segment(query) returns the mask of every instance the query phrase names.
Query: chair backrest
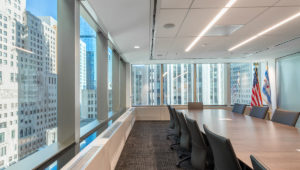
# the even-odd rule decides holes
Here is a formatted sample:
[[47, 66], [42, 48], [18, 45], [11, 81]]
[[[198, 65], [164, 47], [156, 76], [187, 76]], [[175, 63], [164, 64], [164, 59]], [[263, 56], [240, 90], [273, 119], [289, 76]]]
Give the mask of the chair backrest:
[[176, 136], [180, 137], [180, 127], [179, 120], [177, 116], [175, 108], [171, 108], [171, 112], [173, 116], [174, 122], [175, 127], [174, 128], [176, 135]]
[[241, 170], [241, 167], [236, 156], [232, 146], [230, 140], [214, 133], [208, 129], [206, 125], [203, 125], [204, 130], [208, 139], [209, 143], [213, 153], [214, 161], [215, 165], [215, 169], [220, 170]]
[[272, 118], [271, 121], [284, 124], [291, 126], [295, 126], [299, 116], [299, 112], [285, 111], [287, 110], [276, 109]]
[[242, 114], [244, 113], [246, 106], [245, 104], [239, 104], [235, 103], [233, 107], [232, 112]]
[[258, 118], [263, 119], [265, 118], [267, 113], [269, 109], [269, 107], [264, 107], [252, 106], [252, 108], [249, 115], [253, 117], [254, 117]]
[[188, 110], [196, 110], [203, 109], [203, 103], [201, 102], [188, 102]]
[[252, 161], [253, 170], [269, 170], [269, 168], [260, 161], [256, 159], [253, 155], [250, 155], [251, 163]]
[[194, 168], [203, 170], [206, 167], [208, 159], [209, 153], [207, 144], [204, 139], [204, 137], [201, 132], [196, 121], [187, 117], [186, 116], [187, 125], [191, 134], [192, 146], [191, 159], [191, 163]]
[[180, 148], [186, 150], [186, 151], [190, 151], [191, 145], [190, 147], [191, 143], [191, 137], [189, 129], [188, 129], [185, 117], [182, 112], [177, 112], [177, 116], [179, 120], [180, 128], [181, 135], [180, 136]]
[[168, 105], [167, 106], [169, 113], [170, 119], [169, 128], [174, 129], [175, 125], [173, 116], [171, 112], [173, 111], [171, 111], [171, 107], [172, 106]]

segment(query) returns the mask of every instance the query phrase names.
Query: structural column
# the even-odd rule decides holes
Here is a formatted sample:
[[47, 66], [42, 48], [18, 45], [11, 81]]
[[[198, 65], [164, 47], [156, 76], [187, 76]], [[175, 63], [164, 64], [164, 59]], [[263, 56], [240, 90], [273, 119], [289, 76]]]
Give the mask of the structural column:
[[57, 33], [58, 43], [57, 47], [58, 63], [57, 100], [57, 124], [58, 142], [61, 144], [66, 143], [72, 141], [79, 142], [80, 136], [80, 91], [80, 39], [79, 35], [80, 23], [79, 19], [80, 17], [80, 6], [79, 1], [75, 0], [58, 0], [58, 29]]
[[97, 38], [96, 44], [97, 44], [97, 94], [97, 105], [98, 119], [100, 122], [105, 121], [108, 117], [108, 67], [108, 42], [104, 35], [103, 34], [99, 32]]

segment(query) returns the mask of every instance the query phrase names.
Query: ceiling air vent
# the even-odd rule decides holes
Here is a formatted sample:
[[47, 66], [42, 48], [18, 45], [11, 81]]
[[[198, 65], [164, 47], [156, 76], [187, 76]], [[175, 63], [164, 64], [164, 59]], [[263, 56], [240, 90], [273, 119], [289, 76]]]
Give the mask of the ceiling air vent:
[[236, 31], [243, 27], [243, 25], [216, 25], [212, 27], [205, 35], [206, 36], [228, 36], [232, 34]]

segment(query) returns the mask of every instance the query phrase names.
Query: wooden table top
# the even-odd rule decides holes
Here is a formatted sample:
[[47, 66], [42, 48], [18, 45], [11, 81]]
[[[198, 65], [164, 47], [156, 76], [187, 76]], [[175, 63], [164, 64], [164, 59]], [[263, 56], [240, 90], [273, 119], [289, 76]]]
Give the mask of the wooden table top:
[[255, 118], [249, 116], [233, 113], [230, 111], [219, 109], [206, 109], [202, 110], [177, 110], [182, 112], [192, 119], [196, 120], [201, 131], [204, 132], [203, 128], [203, 124], [206, 124], [213, 132], [230, 139], [237, 157], [251, 168], [252, 166], [250, 156], [252, 154], [265, 164], [269, 168], [273, 170], [300, 170], [300, 129], [261, 119]]

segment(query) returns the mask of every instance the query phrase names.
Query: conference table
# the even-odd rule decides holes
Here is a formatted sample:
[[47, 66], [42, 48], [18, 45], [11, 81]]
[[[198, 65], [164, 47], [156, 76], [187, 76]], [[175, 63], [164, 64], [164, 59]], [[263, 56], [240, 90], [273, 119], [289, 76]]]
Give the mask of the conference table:
[[269, 168], [272, 170], [300, 170], [300, 129], [266, 120], [256, 118], [245, 115], [234, 113], [230, 111], [221, 109], [188, 110], [177, 110], [183, 113], [188, 117], [196, 120], [201, 131], [204, 133], [203, 124], [207, 125], [209, 129], [215, 133], [230, 139], [235, 152], [239, 160], [243, 162], [250, 167], [252, 167], [250, 155], [253, 155]]

